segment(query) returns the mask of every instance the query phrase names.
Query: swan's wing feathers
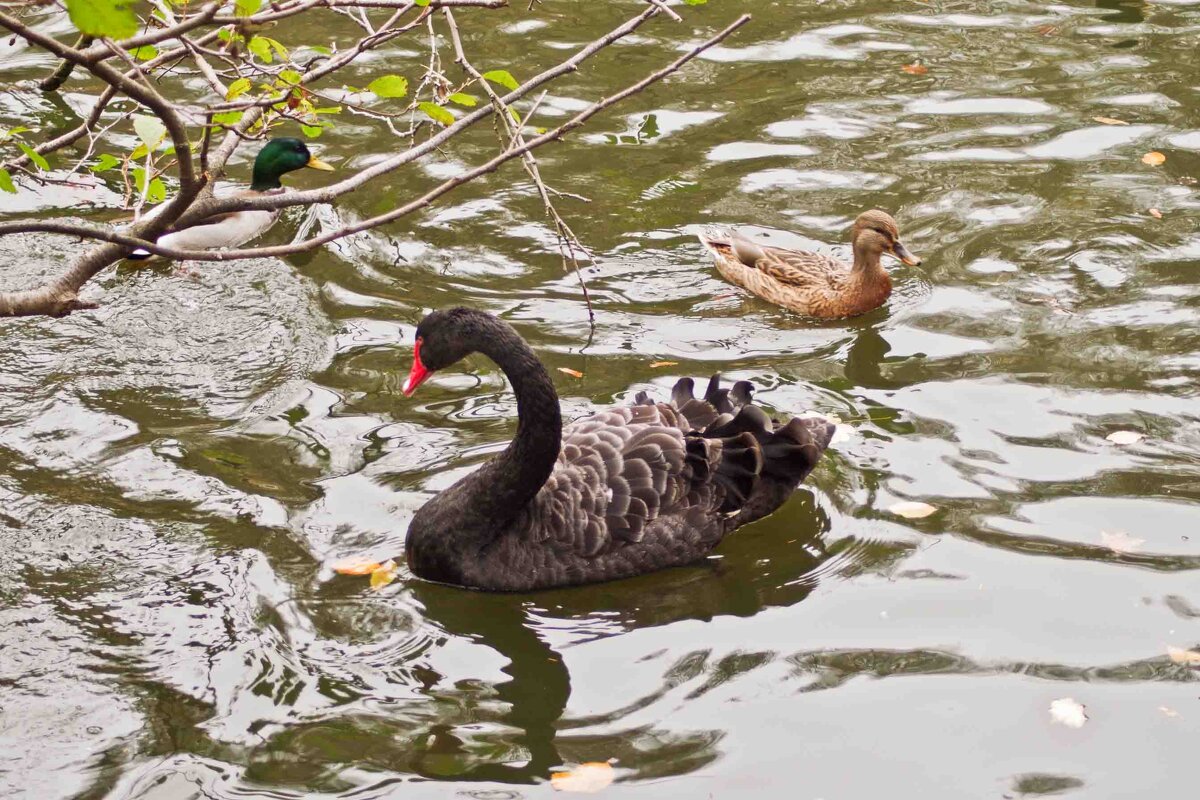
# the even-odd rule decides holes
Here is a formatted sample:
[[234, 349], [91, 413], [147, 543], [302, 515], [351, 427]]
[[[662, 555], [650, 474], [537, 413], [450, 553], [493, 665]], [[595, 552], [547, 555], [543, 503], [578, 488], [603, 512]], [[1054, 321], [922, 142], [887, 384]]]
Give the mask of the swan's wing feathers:
[[709, 469], [685, 433], [686, 423], [673, 408], [663, 404], [633, 406], [608, 410], [565, 428], [562, 449], [556, 468], [530, 507], [529, 531], [536, 540], [559, 545], [589, 558], [643, 539], [647, 525], [666, 511], [675, 511], [687, 498], [696, 473]]

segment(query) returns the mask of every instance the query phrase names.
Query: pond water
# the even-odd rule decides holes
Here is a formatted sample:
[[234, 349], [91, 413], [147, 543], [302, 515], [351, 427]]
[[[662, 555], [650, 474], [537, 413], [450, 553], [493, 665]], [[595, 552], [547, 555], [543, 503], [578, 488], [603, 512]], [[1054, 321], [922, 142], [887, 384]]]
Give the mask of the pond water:
[[[1169, 656], [1168, 647], [1200, 649], [1200, 63], [1200, 4], [1174, 0], [713, 2], [656, 20], [554, 86], [534, 119], [542, 126], [656, 68], [749, 9], [755, 19], [722, 46], [539, 155], [548, 182], [592, 201], [561, 200], [560, 209], [598, 258], [586, 271], [597, 316], [594, 330], [523, 172], [514, 164], [401, 223], [292, 260], [197, 265], [192, 278], [165, 267], [108, 270], [88, 292], [102, 308], [63, 319], [0, 321], [0, 794], [22, 798], [533, 798], [555, 794], [546, 779], [560, 765], [615, 759], [611, 796], [860, 798], [1179, 797], [1194, 795], [1200, 723], [1200, 671]], [[329, 569], [341, 557], [400, 553], [413, 509], [509, 440], [516, 406], [499, 370], [478, 356], [431, 381], [412, 401], [401, 396], [415, 324], [430, 306], [483, 307], [512, 321], [550, 367], [568, 416], [715, 371], [754, 382], [768, 408], [838, 415], [844, 433], [803, 489], [777, 514], [730, 537], [708, 562], [617, 583], [528, 595], [491, 596], [420, 582], [405, 571], [381, 592]], [[693, 235], [703, 223], [742, 223], [782, 244], [815, 240], [841, 254], [850, 220], [869, 206], [891, 210], [923, 266], [894, 268], [897, 291], [885, 308], [854, 320], [815, 325], [721, 282]], [[530, 13], [522, 3], [458, 15], [476, 64], [528, 76], [639, 11], [639, 2], [544, 2]], [[291, 213], [267, 238], [276, 242], [388, 209], [495, 149], [486, 123], [449, 150], [331, 208]], [[0, 96], [0, 125], [72, 126], [90, 83], [75, 77], [60, 100], [20, 87]], [[319, 140], [321, 157], [351, 169], [400, 146], [363, 120], [348, 116]], [[116, 217], [119, 192], [64, 193], [5, 197], [4, 212]], [[78, 245], [59, 239], [10, 238], [4, 283], [59, 270]], [[420, 45], [402, 40], [361, 67], [362, 82], [386, 70], [419, 77]], [[6, 40], [0, 70], [6, 84], [40, 75], [51, 65]], [[352, 30], [328, 15], [278, 31], [285, 41], [324, 41]], [[1067, 696], [1087, 706], [1081, 729], [1053, 723], [1049, 704]], [[887, 510], [902, 499], [935, 505], [934, 515], [910, 521]], [[1120, 430], [1145, 437], [1123, 446], [1105, 438]], [[319, 186], [326, 173], [307, 173], [292, 183]]]

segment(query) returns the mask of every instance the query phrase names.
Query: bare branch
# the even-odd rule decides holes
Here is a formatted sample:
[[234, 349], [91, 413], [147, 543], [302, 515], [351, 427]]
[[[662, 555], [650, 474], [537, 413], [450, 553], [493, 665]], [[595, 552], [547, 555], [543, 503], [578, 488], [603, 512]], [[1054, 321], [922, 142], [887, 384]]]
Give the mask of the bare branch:
[[682, 22], [683, 20], [681, 16], [680, 16], [666, 5], [662, 0], [647, 0], [647, 2], [656, 7], [676, 22]]

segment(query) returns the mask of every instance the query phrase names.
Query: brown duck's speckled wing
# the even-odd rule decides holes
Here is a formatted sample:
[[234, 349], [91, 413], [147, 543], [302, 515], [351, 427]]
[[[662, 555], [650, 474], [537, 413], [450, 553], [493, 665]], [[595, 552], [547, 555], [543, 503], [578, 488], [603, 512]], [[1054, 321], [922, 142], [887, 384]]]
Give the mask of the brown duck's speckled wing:
[[[706, 471], [709, 448], [689, 443], [686, 436], [687, 423], [678, 412], [663, 403], [610, 409], [564, 428], [561, 454], [552, 474], [529, 507], [526, 531], [537, 541], [573, 551], [580, 556], [595, 557], [622, 545], [641, 541], [646, 525], [664, 513], [680, 512], [686, 506], [697, 475]], [[699, 495], [695, 500], [703, 503], [707, 498]]]
[[752, 266], [781, 283], [796, 286], [827, 286], [834, 287], [840, 283], [839, 278], [846, 273], [846, 266], [834, 258], [813, 252], [787, 250], [776, 248], [762, 248], [763, 252], [762, 256], [756, 259]]

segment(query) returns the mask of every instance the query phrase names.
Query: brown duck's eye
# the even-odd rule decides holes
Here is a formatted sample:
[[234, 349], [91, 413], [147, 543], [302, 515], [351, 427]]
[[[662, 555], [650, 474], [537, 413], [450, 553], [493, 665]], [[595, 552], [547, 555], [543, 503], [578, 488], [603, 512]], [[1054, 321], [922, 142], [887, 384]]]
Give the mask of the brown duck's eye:
[[875, 227], [871, 229], [884, 236], [889, 242], [895, 240], [893, 234], [885, 229]]

